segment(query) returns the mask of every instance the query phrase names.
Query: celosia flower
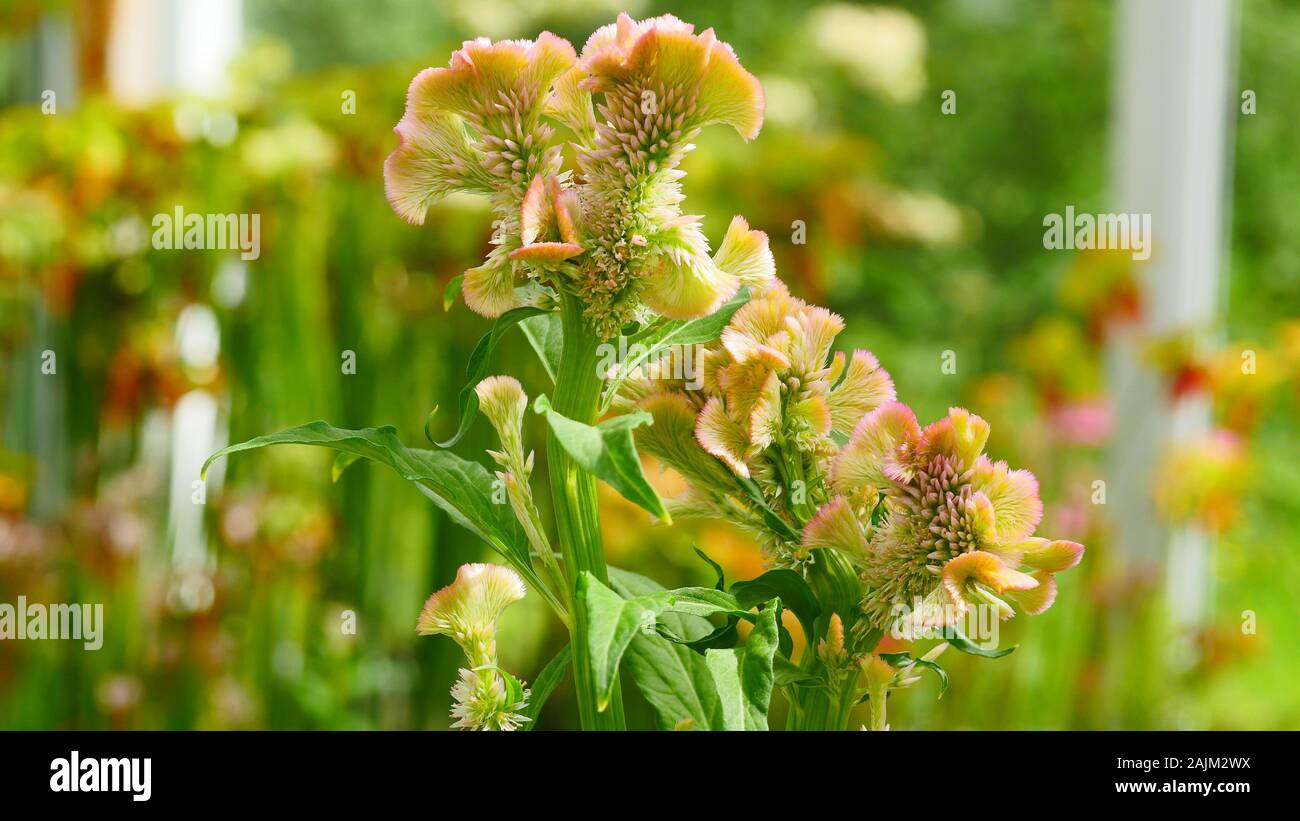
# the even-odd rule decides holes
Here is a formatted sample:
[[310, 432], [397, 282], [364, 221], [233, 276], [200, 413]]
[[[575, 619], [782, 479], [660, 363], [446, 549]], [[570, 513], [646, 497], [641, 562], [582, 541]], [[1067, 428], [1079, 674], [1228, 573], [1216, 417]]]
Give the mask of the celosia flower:
[[[693, 484], [691, 494], [674, 503], [686, 514], [694, 512], [728, 516], [762, 535], [771, 558], [782, 564], [800, 564], [811, 547], [855, 544], [857, 551], [865, 550], [866, 534], [850, 510], [846, 518], [832, 505], [823, 516], [815, 516], [819, 505], [829, 501], [824, 481], [837, 448], [835, 436], [848, 436], [859, 417], [895, 397], [892, 380], [869, 352], [859, 350], [848, 357], [830, 350], [844, 323], [835, 314], [792, 297], [775, 279], [736, 312], [716, 343], [703, 352], [699, 390], [690, 390], [684, 383], [630, 379], [623, 388], [623, 404], [650, 412], [656, 423], [637, 431], [638, 445], [680, 472]], [[737, 480], [755, 480], [767, 504], [787, 517], [794, 529], [807, 528], [810, 537], [801, 544], [772, 531], [738, 488]]]
[[453, 704], [451, 709], [452, 727], [459, 729], [513, 731], [529, 720], [520, 713], [525, 708], [530, 692], [525, 689], [521, 700], [513, 704], [506, 688], [495, 674], [485, 679], [482, 671], [460, 668], [458, 680], [451, 689]]
[[[676, 320], [708, 315], [746, 283], [759, 284], [773, 275], [765, 235], [734, 219], [717, 253], [712, 255], [698, 218], [681, 215], [680, 161], [703, 126], [727, 124], [751, 140], [761, 127], [764, 100], [757, 80], [743, 69], [729, 46], [669, 15], [636, 22], [625, 14], [590, 37], [579, 59], [568, 43], [546, 32], [535, 41], [468, 41], [445, 68], [425, 69], [411, 84], [405, 113], [396, 130], [401, 142], [385, 164], [386, 191], [394, 210], [410, 222], [420, 223], [429, 205], [452, 190], [490, 195], [499, 221], [487, 262], [467, 272], [461, 287], [470, 308], [493, 317], [521, 302], [514, 288], [521, 275], [579, 296], [596, 331], [607, 338], [631, 320], [645, 320], [650, 310]], [[542, 114], [561, 120], [573, 133], [578, 169], [562, 172], [560, 151]]]
[[[480, 409], [496, 430], [502, 445], [501, 451], [487, 451], [503, 469], [494, 473], [505, 491], [513, 512], [523, 528], [532, 549], [558, 589], [564, 589], [563, 574], [555, 558], [531, 490], [530, 479], [534, 465], [534, 454], [530, 450], [525, 456], [522, 435], [522, 426], [528, 398], [517, 380], [509, 376], [490, 376], [474, 386]], [[558, 606], [563, 609], [558, 601], [552, 601]]]
[[473, 661], [496, 654], [494, 645], [496, 624], [502, 612], [511, 604], [524, 598], [526, 591], [522, 580], [515, 571], [507, 567], [486, 563], [473, 563], [461, 565], [453, 583], [432, 594], [422, 608], [417, 624], [417, 632], [423, 635], [447, 635], [457, 642]]
[[522, 450], [522, 424], [527, 405], [527, 397], [517, 379], [504, 375], [486, 377], [474, 387], [479, 404], [479, 408], [488, 419], [498, 434], [505, 452], [521, 462]]
[[1010, 470], [1004, 461], [994, 462], [982, 453], [989, 429], [986, 421], [958, 407], [922, 430], [908, 407], [892, 402], [865, 416], [832, 465], [831, 485], [844, 499], [861, 499], [864, 492], [884, 495], [884, 519], [874, 531], [862, 563], [867, 592], [863, 605], [872, 625], [883, 629], [894, 606], [923, 602], [922, 622], [951, 624], [977, 602], [996, 607], [1003, 619], [1014, 614], [1009, 598], [1030, 614], [1042, 613], [1053, 603], [1057, 591], [1053, 574], [1071, 568], [1080, 561], [1084, 547], [1074, 542], [1032, 538], [1043, 512], [1036, 479], [1026, 470]]
[[1248, 460], [1239, 435], [1226, 429], [1218, 428], [1195, 440], [1171, 445], [1161, 457], [1155, 485], [1155, 498], [1159, 512], [1169, 520], [1181, 524], [1192, 520], [1212, 532], [1223, 532], [1236, 520], [1243, 489], [1250, 478]]
[[511, 730], [527, 719], [520, 715], [529, 693], [524, 689], [516, 698], [497, 667], [495, 638], [497, 622], [505, 608], [525, 596], [523, 580], [512, 569], [494, 564], [477, 563], [461, 565], [454, 582], [429, 596], [417, 620], [417, 632], [423, 635], [448, 635], [461, 647], [469, 664], [468, 668], [460, 670], [460, 678], [452, 689], [454, 726], [459, 728]]

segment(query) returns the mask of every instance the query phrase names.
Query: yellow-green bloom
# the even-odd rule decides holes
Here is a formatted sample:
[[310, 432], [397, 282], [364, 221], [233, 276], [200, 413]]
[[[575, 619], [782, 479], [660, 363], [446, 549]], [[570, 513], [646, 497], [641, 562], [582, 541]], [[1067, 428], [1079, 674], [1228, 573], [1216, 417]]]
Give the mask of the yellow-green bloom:
[[430, 596], [422, 608], [417, 624], [417, 632], [423, 635], [448, 635], [472, 656], [480, 650], [474, 643], [483, 641], [494, 642], [497, 621], [502, 612], [511, 604], [524, 598], [526, 591], [523, 581], [515, 571], [507, 567], [488, 563], [474, 563], [461, 565], [454, 581]]
[[447, 635], [461, 647], [470, 666], [460, 670], [459, 679], [452, 689], [454, 726], [459, 728], [513, 730], [526, 719], [519, 714], [527, 701], [528, 691], [517, 687], [518, 696], [512, 696], [512, 689], [497, 666], [495, 638], [498, 620], [506, 607], [524, 597], [526, 591], [522, 580], [513, 569], [493, 564], [477, 563], [461, 565], [453, 583], [431, 595], [422, 609], [417, 622], [417, 632], [423, 635]]

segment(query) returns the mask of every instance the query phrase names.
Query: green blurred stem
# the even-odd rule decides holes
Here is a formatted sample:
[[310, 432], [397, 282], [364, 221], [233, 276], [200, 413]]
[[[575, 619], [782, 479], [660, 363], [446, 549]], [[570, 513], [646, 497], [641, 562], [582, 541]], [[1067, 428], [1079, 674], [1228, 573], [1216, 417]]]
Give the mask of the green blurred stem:
[[[598, 694], [593, 681], [585, 612], [575, 597], [575, 584], [580, 572], [587, 571], [607, 585], [608, 575], [603, 552], [595, 478], [577, 466], [553, 433], [549, 432], [547, 444], [548, 466], [559, 538], [571, 600], [574, 601], [572, 639], [574, 677], [582, 729], [625, 729], [619, 684], [616, 679], [610, 702], [604, 711], [597, 710]], [[600, 338], [585, 320], [581, 301], [573, 295], [561, 292], [563, 346], [552, 405], [557, 412], [571, 419], [590, 425], [596, 424], [603, 378], [597, 369]]]
[[886, 710], [887, 706], [887, 690], [872, 691], [869, 698], [870, 718], [869, 729], [873, 731], [885, 730], [887, 726]]

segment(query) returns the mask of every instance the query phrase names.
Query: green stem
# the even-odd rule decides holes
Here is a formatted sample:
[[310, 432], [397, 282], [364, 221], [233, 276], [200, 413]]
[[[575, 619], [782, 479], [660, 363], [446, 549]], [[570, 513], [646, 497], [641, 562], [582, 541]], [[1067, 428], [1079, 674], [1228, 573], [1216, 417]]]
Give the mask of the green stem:
[[881, 731], [886, 729], [887, 725], [886, 711], [887, 705], [887, 690], [872, 691], [869, 698], [870, 716], [869, 729], [873, 731]]
[[[595, 479], [573, 461], [554, 433], [549, 432], [547, 444], [548, 466], [559, 539], [573, 607], [572, 659], [580, 718], [583, 729], [624, 729], [625, 725], [619, 685], [616, 679], [610, 702], [604, 711], [597, 710], [598, 696], [593, 679], [584, 608], [578, 605], [575, 592], [576, 580], [582, 571], [590, 572], [603, 583], [609, 583], [603, 552]], [[592, 425], [596, 424], [603, 377], [597, 370], [598, 348], [602, 341], [583, 317], [581, 301], [573, 295], [561, 293], [561, 313], [564, 341], [552, 405], [555, 411], [573, 420]]]

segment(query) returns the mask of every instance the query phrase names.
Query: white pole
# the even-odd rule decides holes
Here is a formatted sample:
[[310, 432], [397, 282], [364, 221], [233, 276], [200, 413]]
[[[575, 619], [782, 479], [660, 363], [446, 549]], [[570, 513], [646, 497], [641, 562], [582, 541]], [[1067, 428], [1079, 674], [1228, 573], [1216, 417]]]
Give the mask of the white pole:
[[1116, 212], [1151, 214], [1154, 253], [1137, 271], [1145, 307], [1141, 327], [1115, 335], [1108, 351], [1109, 378], [1116, 397], [1116, 430], [1108, 485], [1118, 550], [1131, 569], [1164, 567], [1171, 621], [1185, 632], [1206, 622], [1212, 578], [1212, 551], [1207, 535], [1195, 526], [1168, 529], [1159, 522], [1153, 503], [1154, 468], [1170, 443], [1200, 436], [1209, 429], [1211, 408], [1203, 395], [1172, 401], [1157, 374], [1143, 359], [1142, 340], [1190, 329], [1208, 330], [1218, 314], [1227, 217], [1228, 180], [1234, 39], [1231, 0], [1124, 0], [1117, 6], [1115, 110], [1112, 137], [1112, 199]]

